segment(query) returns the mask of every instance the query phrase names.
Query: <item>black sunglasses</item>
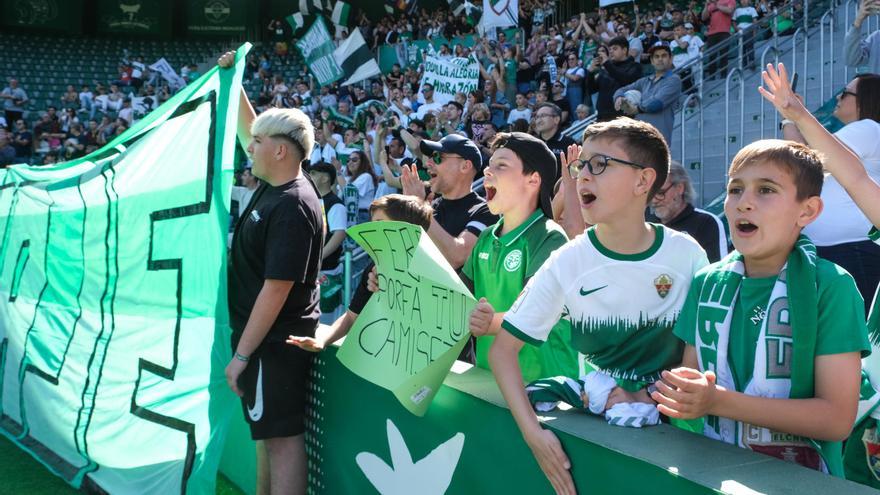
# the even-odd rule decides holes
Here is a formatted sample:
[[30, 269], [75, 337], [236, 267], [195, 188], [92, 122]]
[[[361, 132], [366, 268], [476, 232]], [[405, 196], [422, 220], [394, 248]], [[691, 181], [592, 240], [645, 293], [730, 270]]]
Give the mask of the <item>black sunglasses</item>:
[[603, 173], [608, 166], [609, 162], [613, 161], [639, 169], [643, 169], [647, 168], [646, 166], [605, 155], [597, 154], [587, 160], [577, 159], [568, 164], [570, 178], [577, 179], [585, 165], [593, 176], [597, 176]]

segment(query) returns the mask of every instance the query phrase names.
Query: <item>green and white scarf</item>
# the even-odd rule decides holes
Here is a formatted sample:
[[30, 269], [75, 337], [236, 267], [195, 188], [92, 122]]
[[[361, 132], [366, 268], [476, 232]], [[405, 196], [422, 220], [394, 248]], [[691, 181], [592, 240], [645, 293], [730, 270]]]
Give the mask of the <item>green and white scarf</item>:
[[[816, 248], [806, 236], [800, 235], [773, 287], [756, 345], [752, 378], [742, 391], [748, 395], [770, 398], [814, 398], [814, 367], [818, 314], [817, 259]], [[707, 273], [701, 286], [696, 318], [696, 348], [700, 369], [715, 371], [718, 384], [730, 390], [736, 389], [728, 357], [731, 323], [745, 269], [742, 255], [735, 250]], [[842, 478], [841, 442], [823, 442], [799, 437], [725, 418], [708, 416], [704, 426], [704, 434], [708, 437], [779, 457], [803, 460], [813, 454], [809, 450], [814, 449], [821, 458], [822, 470]]]

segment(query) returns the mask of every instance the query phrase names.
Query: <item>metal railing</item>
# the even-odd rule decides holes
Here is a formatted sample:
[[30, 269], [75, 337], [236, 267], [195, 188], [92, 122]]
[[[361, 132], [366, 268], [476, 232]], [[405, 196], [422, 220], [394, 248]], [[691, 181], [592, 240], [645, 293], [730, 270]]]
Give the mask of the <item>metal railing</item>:
[[[775, 109], [769, 108], [761, 97], [759, 115], [746, 115], [746, 84], [762, 84], [760, 72], [747, 72], [744, 66], [744, 38], [742, 33], [737, 33], [724, 42], [707, 50], [701, 56], [674, 70], [680, 72], [689, 69], [699, 83], [692, 93], [687, 95], [678, 114], [677, 125], [682, 127], [673, 135], [681, 139], [680, 146], [674, 146], [682, 163], [694, 162], [699, 164], [700, 197], [702, 201], [712, 200], [705, 197], [707, 179], [714, 181], [712, 177], [708, 177], [704, 142], [704, 131], [707, 113], [715, 121], [723, 117], [725, 169], [736, 150], [745, 144], [746, 117], [760, 125], [760, 138], [779, 136], [779, 116]], [[844, 56], [834, 38], [840, 36], [840, 18], [845, 19], [844, 29], [850, 28], [858, 0], [844, 0], [841, 6], [831, 2], [816, 2], [800, 11], [788, 5], [796, 28], [790, 36], [780, 36], [775, 23], [785, 10], [778, 11], [760, 21], [755, 36], [754, 50], [760, 53], [761, 69], [769, 62], [777, 63], [785, 58], [790, 74], [798, 71], [801, 81], [797, 89], [806, 102], [823, 103], [833, 95], [839, 81], [840, 63], [845, 65]], [[727, 77], [722, 80], [709, 80], [705, 71], [696, 73], [722, 52], [727, 54]], [[872, 16], [863, 23], [862, 30], [869, 29], [880, 22], [880, 16]], [[810, 60], [810, 47], [816, 48], [816, 36], [820, 45], [818, 60]], [[699, 132], [699, 149], [688, 145], [689, 137], [693, 140], [696, 128]], [[772, 112], [773, 129], [768, 133], [768, 110]], [[844, 77], [849, 79], [849, 68], [843, 70]], [[739, 109], [731, 100], [739, 97]], [[754, 103], [755, 96], [750, 95], [748, 100]], [[710, 112], [709, 108], [717, 108], [717, 112]], [[716, 147], [714, 153], [722, 151]]]

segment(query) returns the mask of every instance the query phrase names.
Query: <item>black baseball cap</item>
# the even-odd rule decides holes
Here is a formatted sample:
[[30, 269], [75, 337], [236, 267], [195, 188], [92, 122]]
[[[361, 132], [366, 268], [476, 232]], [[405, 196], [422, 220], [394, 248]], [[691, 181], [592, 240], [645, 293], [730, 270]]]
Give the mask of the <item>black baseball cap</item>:
[[429, 155], [434, 152], [449, 153], [459, 155], [465, 159], [470, 160], [473, 165], [475, 172], [479, 172], [482, 168], [482, 158], [478, 147], [473, 141], [459, 134], [451, 134], [438, 141], [421, 140], [420, 149], [423, 154]]
[[539, 207], [547, 218], [553, 219], [552, 202], [553, 190], [555, 184], [558, 166], [556, 158], [545, 142], [527, 133], [521, 132], [499, 133], [493, 144], [495, 150], [503, 148], [509, 149], [519, 157], [524, 167], [528, 167], [537, 172], [541, 179], [541, 186], [539, 194]]

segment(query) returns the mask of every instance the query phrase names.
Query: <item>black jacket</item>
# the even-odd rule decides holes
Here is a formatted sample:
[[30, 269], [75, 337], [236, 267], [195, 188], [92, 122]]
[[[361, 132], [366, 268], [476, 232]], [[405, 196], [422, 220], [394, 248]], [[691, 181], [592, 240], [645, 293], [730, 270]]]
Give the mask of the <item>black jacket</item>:
[[598, 93], [597, 105], [598, 118], [602, 120], [620, 115], [614, 108], [613, 94], [618, 89], [634, 82], [642, 76], [642, 67], [632, 57], [628, 57], [620, 62], [615, 62], [609, 59], [603, 64], [601, 69], [595, 73], [587, 71], [587, 83], [590, 93]]

